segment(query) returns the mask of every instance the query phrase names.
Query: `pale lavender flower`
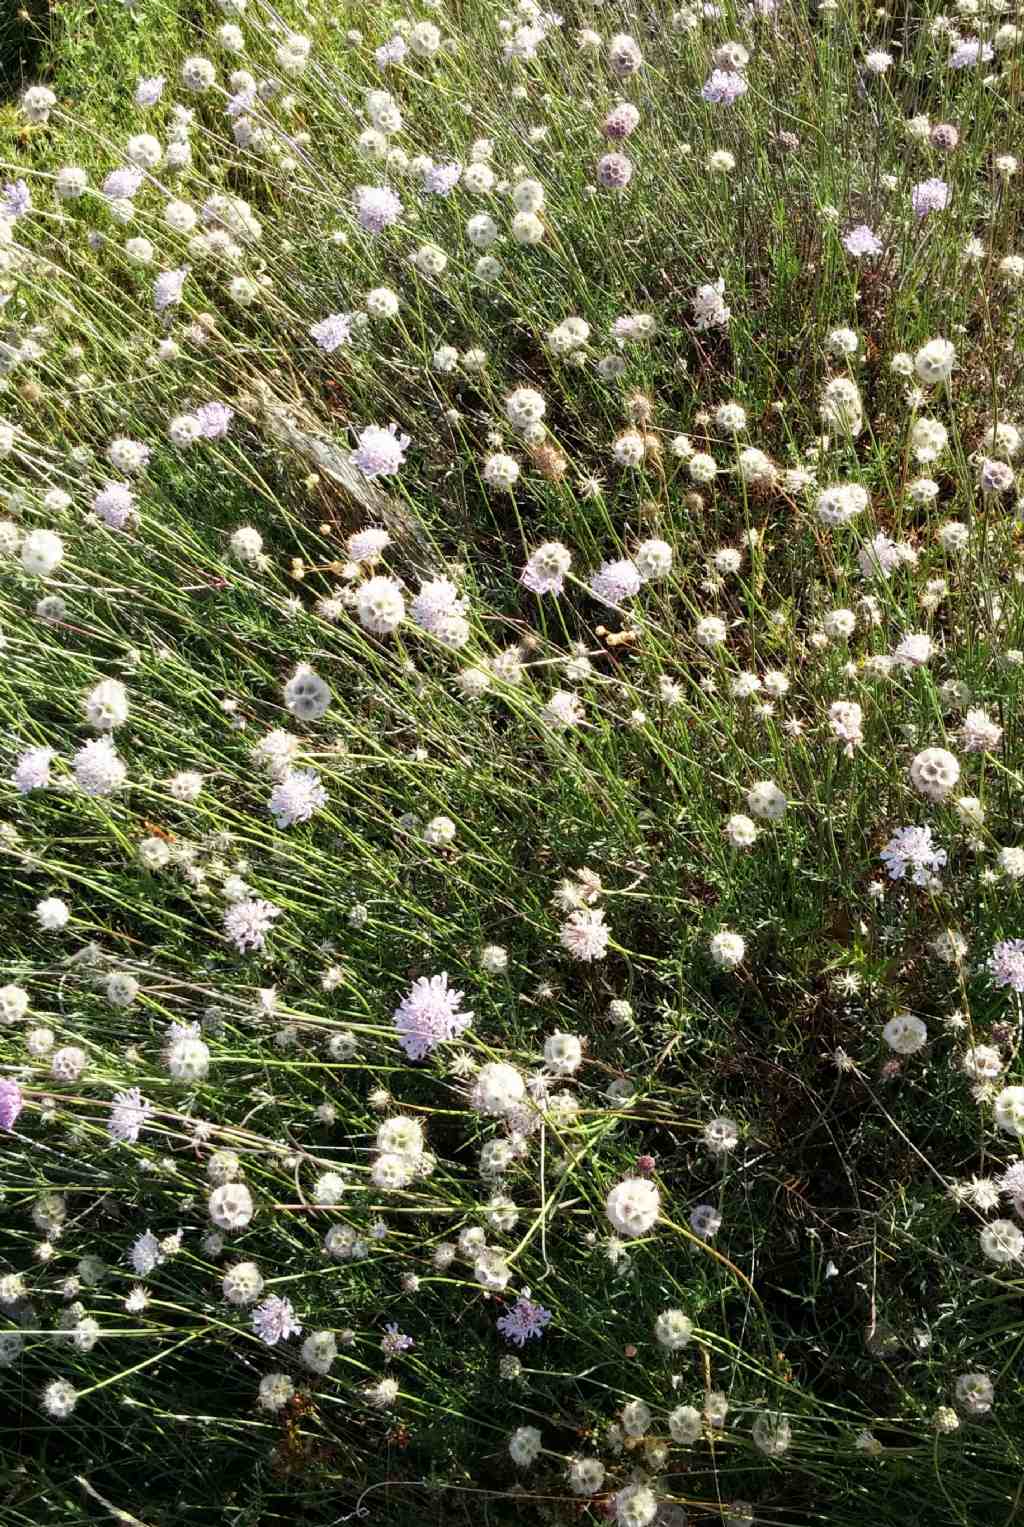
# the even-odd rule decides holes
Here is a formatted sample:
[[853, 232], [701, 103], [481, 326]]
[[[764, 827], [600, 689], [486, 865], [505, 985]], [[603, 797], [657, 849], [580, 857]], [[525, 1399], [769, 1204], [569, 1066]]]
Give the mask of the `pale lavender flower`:
[[144, 171], [134, 166], [125, 166], [109, 173], [101, 184], [101, 193], [110, 200], [131, 199], [137, 194], [144, 180]]
[[309, 821], [315, 812], [327, 804], [328, 797], [319, 775], [311, 769], [289, 769], [275, 784], [268, 802], [268, 809], [274, 817], [277, 826], [285, 828]]
[[395, 1010], [393, 1018], [402, 1048], [411, 1059], [423, 1060], [439, 1043], [457, 1038], [470, 1026], [474, 1013], [461, 1008], [464, 992], [448, 988], [447, 972], [438, 975], [418, 978]]
[[433, 166], [424, 178], [423, 185], [426, 192], [444, 197], [449, 195], [461, 178], [463, 165], [455, 160], [446, 163]]
[[854, 227], [842, 238], [843, 245], [849, 254], [857, 258], [880, 255], [883, 251], [883, 245], [868, 225], [862, 224]]
[[84, 794], [95, 798], [107, 796], [124, 784], [127, 776], [127, 768], [118, 755], [116, 747], [108, 735], [86, 741], [75, 753], [72, 764], [78, 786]]
[[624, 155], [617, 153], [609, 153], [600, 157], [597, 164], [596, 177], [599, 185], [605, 189], [622, 190], [629, 186], [633, 173], [633, 163]]
[[642, 578], [635, 564], [630, 559], [620, 559], [613, 562], [604, 563], [590, 579], [591, 592], [600, 600], [614, 606], [620, 605], [624, 600], [637, 594], [642, 586]]
[[229, 905], [223, 916], [224, 933], [240, 952], [262, 949], [275, 919], [281, 915], [281, 908], [263, 899], [257, 898], [243, 898]]
[[398, 426], [393, 423], [386, 429], [374, 425], [368, 426], [361, 431], [357, 441], [357, 448], [349, 457], [350, 464], [357, 467], [368, 479], [396, 473], [404, 463], [404, 454], [411, 442], [409, 436], [398, 433]]
[[9, 1078], [2, 1078], [0, 1082], [0, 1129], [11, 1132], [23, 1106], [23, 1098], [21, 1088], [17, 1082]]
[[144, 1277], [165, 1260], [158, 1238], [148, 1228], [133, 1244], [128, 1255], [128, 1260], [133, 1269], [139, 1277]]
[[295, 1335], [301, 1334], [303, 1328], [296, 1318], [292, 1304], [287, 1298], [271, 1295], [260, 1303], [252, 1312], [251, 1321], [253, 1331], [265, 1345], [272, 1346]]
[[993, 59], [993, 49], [990, 44], [981, 42], [978, 38], [970, 37], [958, 39], [949, 59], [949, 68], [958, 70], [974, 66], [980, 62], [987, 63]]
[[135, 509], [135, 495], [125, 484], [109, 481], [95, 495], [92, 506], [94, 512], [105, 524], [115, 529], [123, 529], [129, 520]]
[[251, 85], [229, 96], [225, 110], [225, 114], [234, 119], [245, 115], [256, 106], [258, 99], [256, 88]]
[[887, 866], [889, 877], [894, 880], [904, 879], [908, 871], [912, 871], [910, 877], [915, 885], [928, 886], [932, 878], [947, 864], [948, 853], [933, 844], [931, 827], [909, 825], [897, 831], [881, 851], [880, 858]]
[[350, 560], [359, 563], [376, 561], [391, 542], [391, 537], [387, 531], [378, 527], [371, 527], [363, 531], [354, 533], [347, 539], [346, 548]]
[[373, 234], [378, 234], [398, 221], [402, 213], [402, 203], [396, 194], [386, 187], [361, 186], [356, 189], [356, 213], [358, 222], [364, 230]]
[[532, 592], [541, 595], [563, 593], [564, 579], [571, 565], [571, 552], [560, 542], [546, 542], [532, 553], [520, 575], [520, 582]]
[[965, 714], [961, 735], [965, 752], [994, 751], [999, 745], [1003, 735], [1003, 728], [991, 719], [982, 708], [969, 708]]
[[467, 606], [466, 598], [458, 596], [456, 585], [447, 577], [439, 577], [422, 582], [418, 593], [409, 606], [409, 616], [420, 628], [429, 632], [437, 633], [451, 615], [463, 615]]
[[706, 1204], [696, 1205], [691, 1212], [689, 1219], [690, 1225], [695, 1234], [706, 1240], [711, 1239], [722, 1226], [722, 1217], [720, 1213], [714, 1206]]
[[161, 75], [153, 77], [140, 77], [137, 83], [134, 98], [136, 104], [142, 107], [148, 107], [156, 104], [161, 98], [167, 78]]
[[730, 70], [715, 69], [704, 83], [701, 93], [703, 99], [708, 103], [731, 105], [749, 90], [747, 81], [740, 73]]
[[352, 315], [347, 313], [330, 314], [324, 319], [312, 325], [308, 331], [310, 336], [324, 353], [331, 353], [351, 340]]
[[1008, 987], [1018, 994], [1024, 994], [1024, 939], [1010, 939], [998, 942], [994, 947], [988, 963], [988, 968], [995, 986], [1000, 987]]
[[125, 1143], [136, 1143], [141, 1130], [152, 1112], [152, 1105], [143, 1098], [139, 1089], [135, 1087], [115, 1094], [107, 1126], [109, 1134], [113, 1140]]
[[31, 747], [19, 755], [11, 781], [21, 794], [27, 794], [34, 790], [47, 788], [50, 783], [50, 764], [55, 756], [55, 750], [45, 746]]
[[378, 47], [375, 51], [375, 58], [379, 67], [383, 69], [395, 64], [400, 64], [404, 59], [408, 50], [406, 42], [400, 35], [396, 34], [386, 43]]
[[500, 1317], [496, 1323], [498, 1331], [516, 1345], [522, 1348], [527, 1340], [542, 1337], [545, 1328], [553, 1318], [551, 1312], [529, 1298], [524, 1296], [519, 1298], [507, 1313]]
[[230, 406], [218, 401], [212, 401], [200, 405], [192, 412], [201, 425], [203, 438], [211, 440], [224, 438], [227, 434], [234, 416], [234, 411]]
[[1001, 1192], [1012, 1200], [1015, 1210], [1020, 1214], [1024, 1209], [1024, 1160], [1016, 1159], [1010, 1162], [1001, 1176], [997, 1179]]
[[156, 312], [162, 312], [181, 301], [184, 283], [187, 273], [187, 268], [183, 268], [162, 272], [156, 278], [154, 285], [154, 304]]
[[12, 222], [29, 212], [32, 207], [32, 196], [27, 184], [22, 178], [16, 181], [5, 183], [0, 204], [0, 215]]
[[914, 185], [911, 192], [911, 204], [916, 218], [922, 219], [932, 212], [945, 210], [949, 202], [950, 189], [947, 183], [940, 179], [934, 177]]
[[400, 1331], [397, 1323], [390, 1323], [385, 1328], [385, 1334], [381, 1342], [381, 1349], [388, 1360], [412, 1348], [415, 1344], [412, 1338]]

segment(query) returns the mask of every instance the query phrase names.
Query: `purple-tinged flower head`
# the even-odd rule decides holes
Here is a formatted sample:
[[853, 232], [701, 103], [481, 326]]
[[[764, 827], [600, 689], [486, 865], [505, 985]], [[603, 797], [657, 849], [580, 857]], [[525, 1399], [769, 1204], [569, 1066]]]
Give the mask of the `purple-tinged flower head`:
[[360, 186], [356, 190], [356, 215], [360, 226], [369, 233], [376, 235], [398, 222], [403, 210], [402, 203], [396, 194], [387, 187]]
[[956, 149], [959, 143], [959, 132], [956, 126], [950, 123], [936, 123], [931, 129], [928, 136], [931, 146], [947, 152], [951, 152]]
[[275, 919], [281, 915], [281, 908], [261, 898], [243, 898], [232, 903], [223, 914], [224, 933], [240, 952], [262, 949]]
[[312, 769], [289, 769], [275, 784], [268, 802], [268, 809], [273, 816], [278, 827], [286, 828], [295, 824], [308, 822], [315, 813], [327, 804], [328, 797], [319, 775]]
[[716, 1235], [722, 1224], [722, 1217], [720, 1213], [714, 1206], [706, 1204], [696, 1205], [691, 1212], [689, 1219], [690, 1227], [701, 1239], [709, 1240]]
[[251, 1322], [254, 1333], [268, 1346], [273, 1346], [295, 1335], [301, 1334], [303, 1328], [295, 1316], [295, 1312], [290, 1300], [272, 1294], [260, 1303], [252, 1312]]
[[842, 243], [847, 252], [853, 257], [876, 256], [883, 253], [883, 245], [869, 226], [865, 224], [860, 224], [849, 230], [843, 238]]
[[422, 629], [436, 634], [451, 616], [463, 616], [469, 602], [459, 594], [456, 585], [446, 576], [422, 581], [419, 591], [411, 603], [409, 610], [410, 618]]
[[379, 527], [370, 527], [363, 531], [354, 533], [347, 539], [346, 548], [349, 559], [354, 562], [371, 564], [377, 561], [383, 552], [391, 542], [391, 537], [387, 531]]
[[916, 218], [922, 219], [932, 212], [944, 210], [948, 205], [950, 197], [950, 189], [947, 183], [940, 179], [934, 177], [914, 185], [911, 192], [911, 204]]
[[615, 561], [604, 563], [590, 579], [590, 588], [595, 597], [604, 602], [614, 606], [620, 605], [625, 599], [635, 596], [639, 591], [643, 581], [640, 573], [635, 564], [629, 559], [620, 559]]
[[324, 353], [331, 353], [350, 342], [352, 330], [352, 315], [347, 313], [330, 314], [324, 319], [312, 325], [308, 331], [310, 336]]
[[227, 434], [234, 416], [234, 411], [230, 406], [218, 401], [211, 401], [200, 405], [192, 412], [201, 425], [203, 439], [214, 440], [224, 438]]
[[471, 1024], [474, 1012], [461, 1009], [464, 992], [448, 988], [447, 972], [438, 975], [418, 978], [395, 1010], [393, 1018], [402, 1048], [412, 1060], [422, 1060], [439, 1044], [459, 1037]]
[[381, 1349], [386, 1359], [390, 1359], [401, 1354], [410, 1349], [415, 1345], [413, 1338], [401, 1332], [397, 1323], [390, 1323], [385, 1328], [385, 1334], [381, 1342]]
[[187, 268], [183, 267], [178, 269], [162, 272], [156, 278], [154, 285], [154, 305], [157, 312], [161, 312], [181, 302], [184, 283], [187, 275]]
[[989, 63], [994, 56], [992, 46], [973, 37], [958, 39], [949, 58], [949, 68], [956, 70], [972, 67], [980, 63]]
[[27, 794], [34, 790], [47, 788], [50, 783], [50, 766], [55, 754], [54, 749], [44, 746], [28, 748], [18, 757], [11, 782], [21, 794]]
[[909, 872], [911, 881], [918, 886], [927, 886], [947, 863], [948, 853], [933, 844], [931, 828], [910, 825], [898, 830], [881, 851], [880, 858], [887, 868], [889, 877], [894, 880], [903, 880]]
[[139, 1277], [145, 1277], [166, 1260], [157, 1237], [148, 1228], [133, 1244], [128, 1254], [127, 1260]]
[[135, 497], [131, 490], [124, 484], [112, 481], [108, 481], [103, 488], [97, 491], [92, 504], [93, 511], [102, 522], [115, 529], [123, 529], [135, 511]]
[[137, 195], [143, 183], [145, 173], [136, 166], [125, 166], [109, 173], [103, 181], [100, 188], [103, 195], [110, 200], [130, 199]]
[[1001, 988], [1008, 987], [1018, 994], [1024, 994], [1024, 940], [1020, 939], [1001, 940], [994, 946], [988, 962], [988, 967], [994, 985]]
[[434, 165], [427, 173], [423, 181], [424, 192], [444, 197], [449, 195], [461, 178], [463, 167], [458, 161], [450, 161], [442, 164]]
[[633, 134], [640, 122], [640, 111], [629, 102], [622, 102], [607, 114], [602, 125], [602, 130], [605, 136], [614, 141], [622, 141]]
[[251, 85], [229, 96], [224, 112], [229, 118], [236, 119], [245, 115], [252, 111], [257, 104], [258, 98], [255, 86]]
[[701, 93], [704, 100], [709, 103], [731, 105], [748, 91], [748, 84], [743, 75], [736, 71], [730, 70], [714, 69], [704, 84]]
[[507, 1313], [500, 1317], [496, 1323], [499, 1332], [519, 1347], [523, 1347], [527, 1340], [541, 1338], [552, 1317], [551, 1312], [528, 1297], [523, 1296], [519, 1298]]
[[598, 184], [604, 189], [623, 190], [629, 185], [633, 174], [633, 163], [624, 155], [617, 153], [610, 153], [602, 156], [597, 163], [596, 176]]
[[149, 107], [158, 103], [161, 98], [166, 82], [166, 77], [161, 75], [152, 77], [140, 77], [136, 85], [134, 100], [139, 107]]
[[571, 553], [561, 542], [546, 542], [531, 554], [520, 576], [520, 582], [533, 593], [540, 595], [563, 593], [564, 579], [571, 565]]
[[16, 181], [5, 183], [0, 204], [0, 215], [12, 222], [29, 212], [32, 207], [32, 196], [27, 184], [22, 178]]
[[349, 463], [358, 468], [368, 479], [395, 474], [404, 464], [405, 452], [411, 442], [408, 435], [398, 433], [398, 426], [393, 422], [387, 429], [374, 425], [365, 427], [358, 437], [356, 450], [350, 454]]
[[137, 1143], [141, 1129], [147, 1121], [152, 1111], [152, 1105], [142, 1097], [138, 1087], [115, 1093], [108, 1122], [108, 1133], [113, 1140], [125, 1143]]
[[78, 786], [84, 794], [94, 798], [107, 796], [123, 786], [127, 777], [127, 768], [118, 755], [115, 744], [108, 735], [85, 741], [72, 758], [72, 765]]
[[403, 37], [397, 34], [375, 50], [375, 58], [379, 67], [383, 69], [393, 65], [402, 63], [408, 51], [408, 47]]
[[9, 1078], [2, 1078], [0, 1082], [0, 1129], [8, 1132], [12, 1131], [15, 1123], [23, 1107], [23, 1097], [21, 1089], [17, 1082]]

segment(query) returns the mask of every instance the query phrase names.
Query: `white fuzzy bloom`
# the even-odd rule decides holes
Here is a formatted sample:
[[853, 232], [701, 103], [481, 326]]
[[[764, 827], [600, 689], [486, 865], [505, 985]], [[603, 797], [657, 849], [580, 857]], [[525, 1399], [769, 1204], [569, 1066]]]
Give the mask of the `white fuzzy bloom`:
[[284, 687], [284, 702], [287, 709], [300, 720], [318, 720], [326, 713], [332, 698], [330, 688], [306, 665], [302, 663]]
[[997, 1219], [986, 1225], [980, 1233], [980, 1243], [983, 1256], [998, 1265], [1006, 1265], [1020, 1260], [1024, 1251], [1024, 1232], [1012, 1221], [1004, 1219]]
[[692, 1320], [678, 1309], [669, 1309], [660, 1313], [656, 1319], [654, 1329], [656, 1339], [660, 1345], [671, 1351], [677, 1351], [687, 1346], [691, 1341], [694, 1329]]
[[616, 1493], [614, 1497], [615, 1519], [619, 1527], [646, 1527], [654, 1520], [658, 1510], [657, 1498], [651, 1488], [646, 1484], [637, 1482], [628, 1485]]
[[956, 358], [955, 346], [948, 340], [941, 337], [929, 341], [918, 350], [914, 358], [914, 365], [918, 378], [927, 385], [933, 385], [947, 380], [951, 377]]
[[614, 1187], [608, 1195], [605, 1208], [607, 1217], [617, 1233], [630, 1238], [646, 1235], [656, 1224], [660, 1211], [660, 1195], [654, 1183], [644, 1178], [628, 1178]]
[[738, 813], [728, 817], [724, 830], [725, 835], [732, 846], [738, 849], [744, 849], [752, 847], [758, 835], [758, 830], [755, 823], [746, 815]]
[[915, 756], [910, 767], [911, 782], [920, 794], [933, 801], [940, 801], [946, 798], [958, 782], [960, 775], [960, 766], [953, 754], [943, 748], [927, 748]]
[[576, 1035], [560, 1032], [556, 1032], [547, 1038], [544, 1044], [544, 1059], [547, 1068], [560, 1076], [566, 1076], [574, 1074], [582, 1063], [583, 1053], [582, 1040]]
[[[45, 529], [36, 529], [29, 532], [22, 543], [20, 550], [21, 565], [26, 573], [39, 577], [49, 577], [56, 569], [64, 557], [64, 545], [60, 536], [55, 532]], [[4, 454], [0, 447], [0, 455]]]
[[115, 679], [106, 679], [97, 684], [85, 700], [85, 711], [88, 722], [97, 731], [109, 731], [127, 722], [129, 712], [128, 695], [124, 684]]
[[733, 970], [743, 961], [746, 951], [745, 942], [741, 936], [728, 930], [722, 930], [713, 935], [709, 943], [709, 951], [713, 962], [723, 970]]
[[244, 1229], [253, 1218], [254, 1208], [251, 1195], [248, 1188], [243, 1183], [231, 1182], [215, 1188], [210, 1194], [208, 1200], [208, 1210], [210, 1218], [219, 1229], [230, 1232]]
[[747, 807], [755, 817], [767, 820], [780, 820], [784, 815], [787, 808], [787, 797], [771, 779], [754, 784], [747, 794]]
[[514, 1463], [520, 1467], [530, 1467], [540, 1453], [542, 1440], [540, 1430], [531, 1426], [521, 1426], [514, 1431], [509, 1440], [508, 1451]]
[[502, 1062], [487, 1062], [480, 1069], [476, 1076], [471, 1095], [472, 1106], [476, 1111], [488, 1116], [505, 1116], [522, 1102], [526, 1094], [526, 1086], [523, 1077], [514, 1067]]
[[888, 1046], [900, 1055], [912, 1055], [923, 1047], [927, 1041], [927, 1028], [924, 1022], [908, 1012], [903, 1012], [896, 1015], [886, 1023], [882, 1032], [883, 1038]]

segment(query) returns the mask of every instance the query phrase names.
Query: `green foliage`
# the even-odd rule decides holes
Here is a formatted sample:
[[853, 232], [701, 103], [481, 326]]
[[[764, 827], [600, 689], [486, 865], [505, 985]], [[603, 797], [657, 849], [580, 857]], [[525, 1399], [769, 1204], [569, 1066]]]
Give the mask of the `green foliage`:
[[[1020, 1141], [994, 1127], [993, 1097], [1020, 1078], [1018, 1001], [986, 969], [993, 944], [1020, 935], [1019, 846], [1022, 627], [1019, 501], [978, 488], [993, 422], [1021, 423], [1021, 289], [1000, 265], [1020, 240], [1020, 181], [996, 166], [1020, 142], [1019, 42], [982, 67], [953, 72], [931, 8], [706, 22], [572, 12], [522, 65], [501, 61], [500, 9], [482, 0], [429, 12], [453, 46], [383, 73], [373, 59], [397, 18], [365, 7], [287, 7], [280, 22], [312, 37], [311, 64], [247, 114], [263, 136], [239, 148], [221, 88], [191, 97], [176, 84], [186, 55], [280, 77], [275, 11], [250, 4], [244, 56], [223, 51], [218, 9], [101, 2], [60, 6], [43, 23], [0, 22], [8, 88], [46, 79], [58, 98], [46, 125], [0, 110], [2, 178], [28, 181], [36, 211], [12, 224], [0, 411], [16, 432], [0, 462], [3, 980], [29, 992], [28, 1018], [0, 1027], [0, 1065], [26, 1101], [3, 1151], [0, 1274], [21, 1274], [28, 1292], [0, 1306], [0, 1334], [22, 1330], [25, 1350], [4, 1374], [4, 1497], [10, 1522], [411, 1523], [597, 1522], [638, 1472], [659, 1499], [658, 1526], [742, 1520], [730, 1503], [751, 1501], [759, 1523], [1007, 1526], [1019, 1516], [1023, 1408], [1019, 1268], [985, 1260], [978, 1233], [1015, 1210], [993, 1187]], [[387, 86], [406, 118], [391, 147], [468, 163], [474, 139], [493, 140], [494, 189], [422, 195], [414, 170], [360, 151], [365, 92]], [[358, 619], [358, 590], [375, 570], [405, 586], [447, 576], [467, 602], [464, 646], [406, 622], [380, 637]], [[234, 1260], [253, 1261], [310, 1332], [333, 1331], [339, 1352], [327, 1376], [302, 1365], [299, 1339], [267, 1347], [221, 1285]], [[475, 1017], [465, 1035], [414, 1063], [397, 1043], [392, 1013], [414, 979], [446, 971]], [[473, 1076], [494, 1060], [537, 1078], [554, 1033], [581, 1036], [585, 1062], [505, 1126], [472, 1105]], [[129, 783], [95, 798], [76, 788], [70, 760], [89, 737], [84, 698], [105, 677], [126, 684], [131, 713], [113, 735]], [[166, 142], [187, 99], [191, 164], [153, 170], [126, 225], [96, 190], [140, 131]], [[284, 727], [328, 794], [310, 822], [277, 826], [261, 739]], [[210, 1156], [235, 1150], [257, 1213], [223, 1248], [209, 1239]], [[603, 115], [623, 96], [639, 106], [634, 179], [620, 196], [594, 185]], [[653, 538], [669, 543], [673, 567], [618, 607], [593, 598], [589, 575]], [[395, 1113], [421, 1121], [432, 1161], [394, 1192], [374, 1178], [377, 1129]], [[153, 448], [126, 529], [91, 513], [119, 436]], [[906, 825], [928, 825], [948, 860], [933, 885], [888, 880], [879, 851]], [[637, 1172], [657, 1182], [663, 1218], [635, 1242], [608, 1235], [607, 1194]], [[360, 429], [394, 421], [412, 440], [400, 474], [366, 483], [347, 460]], [[731, 109], [700, 100], [715, 46], [740, 35], [750, 49], [749, 92]], [[397, 318], [371, 317], [333, 354], [316, 348], [309, 327], [385, 286], [399, 295]], [[552, 1317], [513, 1375], [496, 1321], [525, 1289]], [[352, 217], [353, 188], [389, 177], [407, 216], [375, 240]], [[223, 917], [247, 893], [280, 909], [263, 951], [240, 954]], [[725, 831], [756, 783], [773, 780], [788, 806], [743, 849]], [[943, 335], [958, 351], [950, 383], [924, 390], [892, 358]], [[946, 800], [926, 800], [911, 784], [910, 762], [929, 746], [956, 753], [962, 775]], [[551, 539], [573, 552], [563, 594], [535, 596], [519, 580], [526, 558]], [[571, 910], [598, 905], [611, 932], [604, 958], [573, 960], [559, 933]], [[992, 1410], [944, 1433], [934, 1422], [965, 1372], [992, 1378]], [[214, 399], [235, 410], [226, 438], [176, 445], [169, 422]], [[331, 686], [327, 715], [306, 723], [287, 711], [283, 685], [305, 663]], [[511, 188], [528, 173], [544, 183], [543, 242], [517, 245]], [[730, 1410], [692, 1445], [670, 1441], [667, 1414], [723, 1392]], [[860, 483], [869, 503], [854, 524], [830, 529], [814, 511], [818, 486]], [[823, 388], [848, 376], [863, 399], [863, 430], [826, 429]], [[477, 1229], [508, 1261], [508, 1286], [487, 1292], [459, 1236]], [[65, 557], [45, 580], [25, 572], [19, 545], [37, 527], [59, 532]], [[531, 443], [509, 426], [504, 400], [523, 385], [544, 395], [544, 432]], [[153, 1106], [136, 1143], [110, 1138], [110, 1107], [130, 1087]], [[498, 279], [482, 279], [466, 220], [486, 210], [500, 226]], [[608, 72], [605, 44], [620, 24], [640, 38], [645, 68], [621, 83]], [[174, 1076], [172, 1025], [200, 1025], [209, 1074]], [[20, 794], [10, 775], [28, 746], [55, 749], [51, 787]], [[886, 1021], [908, 1010], [928, 1025], [928, 1046], [900, 1057], [881, 1038]], [[378, 567], [349, 566], [348, 537], [377, 523], [393, 538]], [[793, 1440], [779, 1458], [757, 1450], [751, 1428], [768, 1411], [786, 1416]], [[916, 220], [909, 189], [934, 175], [950, 184], [950, 208]], [[596, 1497], [573, 1495], [565, 1468], [580, 1453], [607, 1465]], [[672, 1354], [652, 1334], [662, 1310], [685, 1310], [695, 1337]], [[729, 324], [699, 328], [694, 293], [721, 278]], [[206, 244], [164, 220], [168, 199], [202, 209], [238, 197], [199, 221]], [[828, 715], [842, 700], [862, 707], [863, 741], [844, 749]], [[260, 1380], [278, 1370], [295, 1382], [296, 1400], [276, 1413], [258, 1403]], [[998, 745], [971, 752], [963, 728], [969, 705], [1003, 728]], [[907, 132], [918, 113], [960, 126], [955, 152]], [[914, 458], [918, 418], [940, 419], [949, 437], [935, 462]], [[519, 1426], [538, 1427], [544, 1451], [529, 1469], [512, 1463], [508, 1439]], [[862, 561], [877, 533], [910, 550], [885, 578]], [[570, 315], [591, 326], [581, 365], [549, 336]], [[885, 254], [858, 262], [841, 241], [860, 222], [879, 233]], [[521, 465], [514, 492], [495, 491], [484, 468], [496, 448]], [[185, 266], [181, 305], [154, 312], [155, 276]], [[67, 164], [89, 172], [89, 194], [60, 203], [53, 178]], [[66, 1378], [79, 1394], [68, 1420], [46, 1413], [45, 1386]], [[560, 730], [547, 705], [563, 689], [577, 695], [584, 724]], [[481, 1151], [511, 1135], [516, 1153], [500, 1178], [481, 1171]], [[736, 969], [717, 966], [710, 941], [724, 929], [746, 941]], [[637, 1399], [654, 1413], [644, 1441], [613, 1429]], [[150, 1273], [132, 1270], [132, 1246], [148, 1230], [164, 1245]], [[67, 928], [45, 932], [34, 908], [55, 895], [71, 907]], [[998, 1076], [970, 1080], [965, 1050], [996, 1048]], [[736, 1149], [711, 1151], [704, 1130], [721, 1117], [737, 1122]], [[908, 633], [931, 637], [929, 662], [891, 663]], [[159, 106], [132, 104], [139, 75], [170, 79]], [[614, 442], [627, 429], [642, 437], [642, 465], [621, 466]], [[335, 1261], [322, 1241], [346, 1225], [361, 1254]], [[746, 429], [730, 438], [715, 411], [730, 400], [746, 409]], [[388, 1362], [380, 1342], [393, 1322], [415, 1345]], [[653, 331], [618, 343], [615, 321], [640, 312]], [[116, 972], [141, 983], [127, 1007], [106, 994]], [[449, 257], [436, 277], [413, 263], [425, 242]], [[340, 1204], [316, 1202], [326, 1171], [346, 1178]], [[688, 1228], [698, 1205], [722, 1216], [707, 1238]], [[875, 46], [899, 61], [877, 78], [862, 63]], [[60, 1223], [39, 1221], [45, 1192], [64, 1195]], [[67, 1046], [84, 1052], [80, 1075], [52, 1069]], [[726, 623], [719, 648], [695, 635], [709, 615]], [[240, 526], [260, 532], [262, 555], [239, 555]], [[961, 554], [938, 534], [952, 520], [969, 529]], [[687, 464], [696, 450], [718, 464], [707, 484]], [[393, 1374], [398, 1402], [375, 1404], [372, 1387]], [[455, 825], [449, 847], [429, 842], [435, 817]], [[967, 941], [961, 958], [939, 957], [950, 929]], [[593, 24], [605, 49], [577, 47], [577, 28]], [[834, 330], [855, 330], [857, 355], [838, 353]]]

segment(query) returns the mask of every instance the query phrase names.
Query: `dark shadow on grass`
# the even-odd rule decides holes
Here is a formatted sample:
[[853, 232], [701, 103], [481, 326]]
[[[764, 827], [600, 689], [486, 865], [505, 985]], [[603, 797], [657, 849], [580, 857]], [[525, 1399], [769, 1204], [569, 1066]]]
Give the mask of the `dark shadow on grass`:
[[0, 105], [15, 98], [26, 85], [37, 82], [40, 71], [45, 68], [45, 53], [49, 27], [49, 0], [7, 0], [7, 4], [0, 7]]

